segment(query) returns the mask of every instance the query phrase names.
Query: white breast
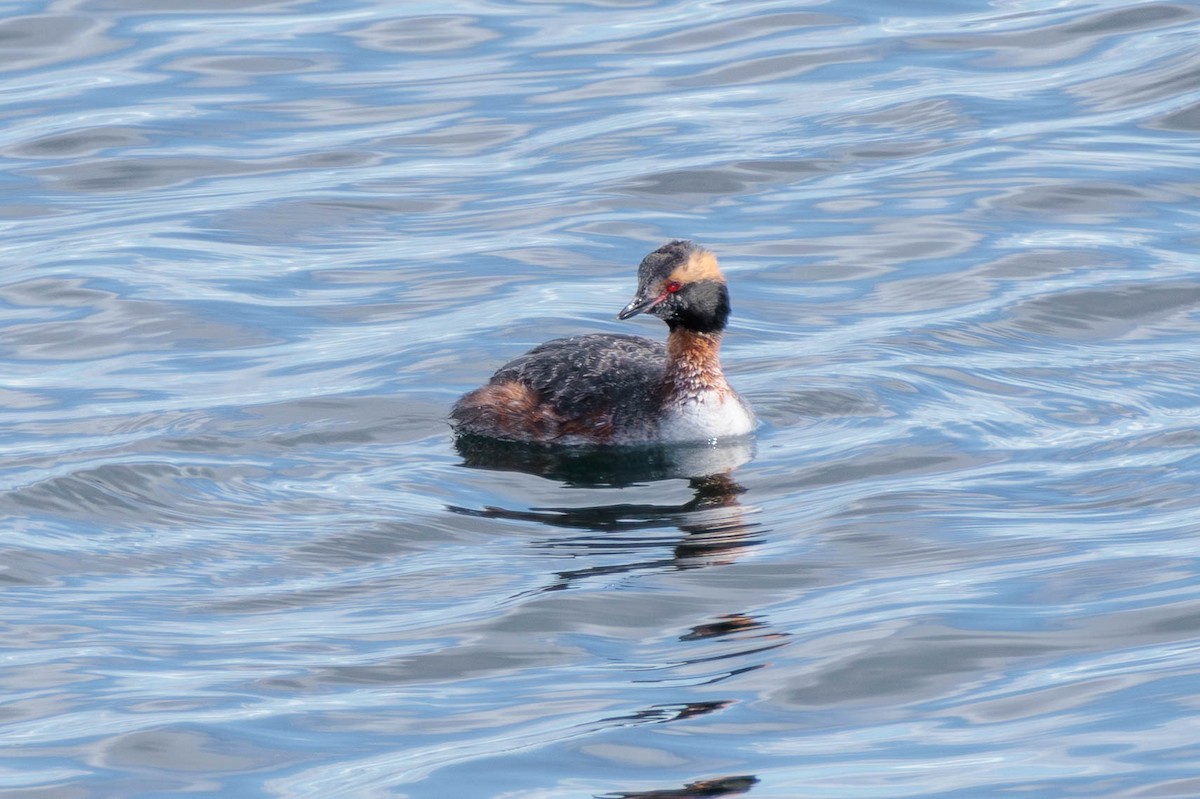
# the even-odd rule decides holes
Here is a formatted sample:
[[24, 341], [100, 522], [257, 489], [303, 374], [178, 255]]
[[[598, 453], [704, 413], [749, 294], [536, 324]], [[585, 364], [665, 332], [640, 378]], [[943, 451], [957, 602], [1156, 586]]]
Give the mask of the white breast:
[[754, 429], [754, 415], [742, 399], [732, 390], [726, 391], [706, 390], [673, 403], [666, 408], [660, 430], [660, 440], [681, 442], [747, 435]]

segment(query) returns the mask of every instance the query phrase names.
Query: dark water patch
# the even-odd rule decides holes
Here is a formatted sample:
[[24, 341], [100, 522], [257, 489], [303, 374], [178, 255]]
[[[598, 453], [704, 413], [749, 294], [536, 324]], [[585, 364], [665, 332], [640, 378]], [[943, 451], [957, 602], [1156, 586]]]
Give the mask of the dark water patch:
[[708, 87], [755, 84], [765, 82], [792, 79], [820, 69], [871, 61], [878, 57], [869, 50], [849, 48], [815, 48], [807, 51], [745, 59], [735, 64], [725, 64], [701, 71], [696, 75], [672, 79], [666, 88], [689, 89]]
[[1023, 186], [1006, 192], [1000, 196], [986, 201], [993, 207], [1058, 218], [1078, 224], [1109, 224], [1139, 212], [1141, 208], [1152, 208], [1154, 204], [1170, 202], [1177, 199], [1167, 190], [1101, 182], [1084, 184], [1048, 184]]
[[159, 189], [237, 175], [259, 175], [317, 168], [335, 169], [367, 166], [378, 161], [373, 153], [346, 151], [328, 151], [292, 159], [253, 161], [241, 159], [195, 157], [191, 158], [160, 157], [131, 159], [110, 159], [76, 163], [68, 167], [47, 167], [27, 170], [55, 190], [85, 193], [124, 193]]
[[194, 16], [198, 13], [213, 12], [222, 12], [236, 14], [244, 12], [276, 11], [289, 9], [299, 10], [312, 5], [312, 0], [198, 0], [194, 2], [187, 0], [100, 0], [89, 0], [89, 8], [95, 11], [120, 12], [134, 12], [146, 14], [174, 14]]
[[448, 157], [459, 157], [475, 155], [492, 150], [522, 139], [530, 133], [531, 127], [523, 125], [502, 125], [489, 120], [473, 119], [452, 120], [434, 130], [383, 138], [377, 143], [379, 147], [391, 151], [410, 150], [443, 154]]
[[869, 449], [861, 452], [845, 452], [837, 461], [809, 465], [792, 473], [791, 484], [796, 488], [814, 488], [855, 483], [870, 480], [884, 485], [888, 479], [904, 479], [923, 475], [956, 473], [974, 465], [1003, 460], [1003, 455], [995, 453], [978, 453], [968, 454], [931, 448], [892, 445], [878, 450]]
[[[51, 322], [29, 322], [10, 324], [0, 335], [0, 347], [13, 359], [27, 361], [76, 361], [111, 358], [125, 354], [180, 350], [256, 348], [278, 343], [278, 339], [248, 324], [238, 324], [235, 314], [225, 315], [229, 321], [222, 321], [174, 304], [110, 296], [90, 305], [91, 312], [77, 319]], [[53, 305], [53, 300], [49, 296], [43, 306]]]
[[[439, 197], [405, 197], [388, 199], [351, 201], [316, 197], [304, 200], [282, 200], [242, 209], [235, 213], [217, 213], [196, 222], [208, 235], [217, 235], [249, 245], [265, 245], [287, 235], [294, 240], [322, 244], [335, 234], [343, 234], [348, 230], [357, 230], [360, 236], [386, 227], [395, 216], [436, 216], [457, 210], [466, 199], [446, 193]], [[373, 268], [370, 273], [376, 281], [386, 281], [387, 275]]]
[[[482, 580], [474, 584], [445, 577], [436, 573], [432, 566], [426, 569], [410, 569], [401, 577], [357, 578], [343, 581], [334, 578], [320, 588], [288, 587], [281, 588], [264, 586], [261, 580], [248, 575], [239, 580], [231, 580], [227, 598], [217, 602], [196, 605], [191, 609], [198, 614], [246, 618], [252, 615], [311, 613], [322, 608], [335, 612], [352, 612], [344, 610], [356, 601], [385, 594], [403, 597], [407, 591], [418, 591], [428, 600], [449, 595], [465, 597], [482, 590], [501, 591], [512, 582], [505, 578]], [[398, 604], [395, 610], [400, 611], [406, 604]], [[420, 619], [413, 618], [414, 623], [420, 625]], [[415, 612], [416, 607], [410, 607], [409, 612]], [[330, 568], [322, 563], [321, 569]]]
[[165, 71], [195, 74], [196, 84], [209, 88], [242, 86], [260, 82], [264, 76], [293, 76], [309, 73], [313, 74], [326, 72], [336, 67], [336, 61], [329, 57], [282, 57], [258, 54], [260, 55], [220, 55], [178, 59], [164, 64], [160, 67]]
[[245, 102], [242, 106], [247, 112], [268, 114], [294, 125], [304, 126], [325, 124], [330, 118], [366, 124], [388, 122], [398, 123], [405, 120], [418, 121], [423, 125], [443, 120], [446, 116], [470, 108], [470, 103], [465, 101], [385, 102], [375, 97], [371, 103], [344, 94], [339, 96], [319, 95], [303, 97], [273, 97], [272, 103], [256, 99]]
[[0, 72], [41, 69], [76, 60], [92, 58], [112, 53], [128, 45], [106, 35], [113, 24], [85, 16], [51, 15], [14, 16], [0, 21], [0, 42], [4, 45], [5, 55], [0, 65]]
[[1010, 313], [1011, 323], [1016, 329], [1054, 337], [1072, 339], [1104, 340], [1150, 332], [1184, 334], [1196, 327], [1195, 314], [1200, 302], [1200, 285], [1189, 283], [1177, 284], [1133, 284], [1093, 290], [1063, 291], [1043, 297], [1036, 297], [1017, 304]]
[[[190, 517], [180, 505], [180, 488], [194, 497], [207, 493], [196, 488], [217, 485], [218, 471], [207, 466], [180, 466], [164, 463], [141, 463], [137, 464], [107, 464], [37, 481], [6, 492], [0, 500], [0, 504], [19, 514], [35, 514], [99, 525], [173, 523], [179, 525]], [[232, 475], [225, 473], [220, 482], [228, 481]]]
[[776, 12], [754, 17], [743, 17], [692, 26], [686, 29], [642, 37], [623, 46], [620, 51], [640, 54], [663, 53], [690, 53], [710, 51], [714, 48], [729, 44], [778, 36], [785, 39], [797, 31], [809, 28], [841, 26], [851, 24], [851, 19], [810, 12]]
[[1167, 130], [1183, 132], [1194, 132], [1200, 130], [1200, 104], [1194, 104], [1158, 117], [1150, 122], [1151, 127]]
[[981, 267], [987, 277], [1000, 280], [1048, 279], [1058, 276], [1076, 274], [1090, 268], [1118, 266], [1122, 262], [1112, 253], [1100, 251], [1075, 250], [1033, 249], [1006, 255]]
[[[867, 416], [885, 416], [890, 415], [878, 396], [874, 396], [865, 388], [857, 390], [812, 388], [790, 390], [780, 389], [754, 390], [752, 397], [757, 414], [779, 427], [793, 427], [816, 419], [857, 418]], [[759, 363], [760, 368], [766, 368], [766, 364]], [[782, 362], [777, 367], [784, 367]]]
[[869, 127], [904, 133], [921, 133], [930, 134], [936, 131], [960, 130], [971, 127], [974, 121], [965, 112], [961, 104], [947, 98], [909, 100], [864, 113], [840, 115], [830, 115], [827, 119], [832, 124]]
[[744, 161], [734, 164], [735, 168], [753, 173], [764, 173], [774, 176], [775, 181], [784, 182], [790, 182], [796, 180], [802, 180], [804, 177], [838, 171], [835, 162], [812, 159], [761, 159]]
[[1105, 454], [1118, 454], [1159, 450], [1189, 452], [1193, 450], [1200, 450], [1200, 429], [1185, 429], [1158, 431], [1142, 434], [1137, 434], [1118, 439], [1105, 440], [1093, 443], [1088, 454], [1094, 455]]
[[845, 151], [840, 155], [845, 159], [851, 161], [890, 161], [906, 158], [912, 158], [936, 152], [946, 148], [942, 142], [932, 141], [915, 142], [911, 141], [875, 141]]
[[716, 171], [687, 171], [646, 177], [633, 188], [636, 193], [661, 194], [675, 196], [683, 195], [701, 198], [709, 198], [738, 193], [746, 188], [746, 184], [727, 173]]
[[462, 529], [452, 525], [413, 521], [398, 521], [376, 521], [360, 529], [330, 534], [297, 547], [289, 557], [331, 568], [387, 561], [395, 557], [415, 552], [435, 549]]
[[[243, 742], [233, 746], [229, 741], [221, 742], [196, 731], [162, 729], [151, 732], [139, 732], [118, 736], [108, 742], [100, 754], [101, 761], [110, 768], [152, 767], [156, 770], [208, 773], [212, 775], [243, 772], [252, 767], [255, 761]], [[266, 753], [260, 752], [258, 760], [262, 763]]]
[[1197, 17], [1195, 9], [1178, 4], [1148, 3], [1122, 9], [1102, 10], [1046, 24], [1044, 18], [1064, 15], [1050, 11], [1029, 13], [1011, 18], [1029, 23], [1040, 22], [1044, 24], [1017, 24], [1018, 30], [990, 32], [973, 31], [966, 35], [940, 35], [916, 37], [908, 40], [909, 46], [942, 50], [956, 50], [991, 51], [992, 55], [980, 63], [990, 68], [1022, 69], [1043, 68], [1051, 65], [1067, 63], [1088, 56], [1095, 56], [1098, 50], [1112, 43], [1116, 37], [1136, 31], [1161, 30], [1194, 21]]
[[113, 126], [105, 126], [45, 135], [20, 143], [7, 149], [6, 154], [13, 157], [54, 159], [93, 156], [105, 150], [144, 146], [151, 143], [153, 132], [136, 128]]
[[1072, 88], [1071, 92], [1098, 110], [1106, 111], [1144, 107], [1163, 100], [1178, 102], [1186, 97], [1189, 89], [1200, 81], [1200, 66], [1194, 54], [1187, 54], [1144, 65], [1126, 74], [1120, 82], [1109, 79], [1085, 81]]
[[717, 170], [684, 170], [639, 176], [629, 185], [614, 190], [640, 195], [681, 197], [699, 202], [709, 202], [726, 195], [736, 195], [770, 186], [785, 185], [803, 180], [808, 176], [832, 171], [831, 165], [818, 161], [746, 161]]
[[468, 15], [430, 15], [426, 16], [407, 16], [401, 20], [377, 23], [356, 31], [353, 35], [360, 45], [372, 50], [410, 54], [446, 56], [458, 52], [470, 50], [500, 37], [500, 33], [492, 29], [479, 17]]
[[850, 706], [875, 703], [880, 697], [888, 697], [890, 705], [897, 706], [951, 693], [991, 674], [1013, 669], [1021, 661], [1061, 653], [1064, 648], [1034, 636], [1019, 634], [968, 635], [960, 631], [918, 624], [906, 629], [893, 631], [885, 640], [841, 656], [831, 656], [826, 664], [808, 674], [797, 675], [778, 691], [777, 700], [798, 707]]

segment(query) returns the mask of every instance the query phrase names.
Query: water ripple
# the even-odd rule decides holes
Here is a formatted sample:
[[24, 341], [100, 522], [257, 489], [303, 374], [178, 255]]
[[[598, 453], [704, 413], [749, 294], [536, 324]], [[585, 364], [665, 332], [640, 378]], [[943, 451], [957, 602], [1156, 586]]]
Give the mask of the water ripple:
[[[6, 667], [0, 677], [7, 754], [0, 796], [156, 796], [178, 791], [219, 795], [509, 797], [1147, 796], [1196, 794], [1192, 685], [1200, 650], [1196, 308], [1197, 8], [1182, 2], [997, 3], [930, 7], [596, 0], [584, 3], [469, 2], [451, 10], [374, 2], [72, 0], [13, 4], [0, 26], [8, 57], [0, 69], [0, 214], [8, 269], [0, 280], [0, 348], [4, 352], [0, 555]], [[722, 358], [762, 421], [755, 445], [586, 455], [453, 442], [444, 416], [453, 398], [538, 340], [588, 331], [664, 334], [654, 321], [616, 322], [642, 253], [670, 237], [694, 237], [715, 248], [729, 277], [736, 312]]]

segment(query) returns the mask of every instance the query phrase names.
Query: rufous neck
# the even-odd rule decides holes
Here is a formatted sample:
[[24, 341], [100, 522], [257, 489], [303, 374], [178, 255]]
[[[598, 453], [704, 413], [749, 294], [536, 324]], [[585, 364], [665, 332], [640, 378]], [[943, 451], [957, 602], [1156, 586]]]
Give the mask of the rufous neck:
[[701, 333], [675, 326], [667, 337], [667, 360], [666, 375], [669, 392], [678, 395], [690, 395], [713, 389], [722, 390], [728, 387], [719, 360], [721, 333]]

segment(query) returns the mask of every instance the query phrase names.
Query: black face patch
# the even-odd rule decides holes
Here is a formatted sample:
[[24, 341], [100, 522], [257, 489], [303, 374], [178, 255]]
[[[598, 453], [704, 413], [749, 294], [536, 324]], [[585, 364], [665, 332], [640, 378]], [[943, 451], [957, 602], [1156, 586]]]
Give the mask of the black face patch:
[[666, 321], [671, 328], [681, 327], [695, 332], [716, 333], [725, 329], [731, 309], [728, 292], [724, 283], [714, 280], [703, 280], [683, 285], [680, 290], [672, 294], [651, 310], [653, 314]]

